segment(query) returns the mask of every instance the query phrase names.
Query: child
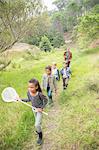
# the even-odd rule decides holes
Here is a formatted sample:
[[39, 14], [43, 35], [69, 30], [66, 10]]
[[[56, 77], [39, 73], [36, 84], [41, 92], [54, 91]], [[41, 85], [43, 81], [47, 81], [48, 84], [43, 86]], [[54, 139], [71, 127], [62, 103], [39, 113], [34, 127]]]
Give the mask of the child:
[[64, 66], [61, 70], [60, 72], [62, 76], [63, 82], [63, 89], [66, 89], [68, 85], [68, 82], [70, 77], [71, 71], [69, 66], [68, 68], [68, 62], [64, 62], [64, 64], [63, 62]]
[[52, 94], [54, 88], [55, 90], [55, 94], [57, 90], [56, 85], [56, 80], [54, 76], [52, 74], [51, 66], [48, 66], [45, 68], [46, 74], [43, 75], [42, 80], [42, 88], [46, 90], [47, 91], [48, 99], [48, 103], [51, 107], [53, 105]]
[[41, 126], [42, 116], [42, 112], [44, 108], [47, 103], [48, 99], [47, 101], [46, 95], [45, 97], [42, 93], [42, 91], [39, 84], [38, 80], [37, 80], [33, 78], [33, 79], [30, 80], [28, 84], [28, 91], [27, 95], [28, 97], [27, 99], [23, 99], [21, 100], [27, 102], [31, 101], [33, 107], [35, 107], [36, 111], [32, 111], [34, 112], [35, 120], [35, 124], [37, 134], [38, 132], [38, 137], [37, 144], [40, 145], [42, 144], [42, 131]]
[[52, 68], [52, 74], [56, 77], [54, 78], [58, 81], [60, 81], [60, 75], [59, 71], [57, 67], [57, 65], [54, 61]]

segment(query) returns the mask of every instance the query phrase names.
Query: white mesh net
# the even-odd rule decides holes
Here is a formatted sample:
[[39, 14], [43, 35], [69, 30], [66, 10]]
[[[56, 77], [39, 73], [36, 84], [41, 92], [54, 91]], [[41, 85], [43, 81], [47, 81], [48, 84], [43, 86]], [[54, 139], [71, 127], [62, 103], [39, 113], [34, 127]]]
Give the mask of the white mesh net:
[[14, 88], [10, 87], [8, 87], [4, 89], [1, 95], [3, 100], [6, 102], [9, 102], [16, 101], [16, 99], [18, 96], [18, 95]]

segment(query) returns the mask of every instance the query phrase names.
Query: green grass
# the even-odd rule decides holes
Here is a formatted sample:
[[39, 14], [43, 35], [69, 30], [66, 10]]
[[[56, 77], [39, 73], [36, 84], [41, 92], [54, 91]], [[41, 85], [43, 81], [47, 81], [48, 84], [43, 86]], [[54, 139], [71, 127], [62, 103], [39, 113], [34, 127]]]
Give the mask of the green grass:
[[[58, 146], [62, 149], [70, 150], [70, 148], [76, 147], [77, 150], [93, 150], [97, 149], [99, 145], [98, 141], [99, 137], [99, 112], [97, 112], [97, 108], [99, 108], [99, 99], [97, 99], [99, 92], [98, 93], [99, 87], [99, 54], [96, 49], [89, 53], [81, 52], [73, 49], [72, 72], [72, 76], [68, 88], [65, 92], [60, 93], [59, 101], [58, 101], [61, 107], [61, 112], [59, 118], [57, 118], [59, 126], [56, 129], [54, 135], [54, 139], [56, 142], [56, 149]], [[33, 123], [34, 125], [34, 118], [31, 109], [19, 103], [5, 103], [0, 99], [0, 149], [5, 150], [5, 149], [10, 150], [21, 150], [24, 143], [27, 139], [31, 139], [33, 132], [34, 128]], [[58, 67], [61, 68], [63, 59], [63, 51], [59, 51], [55, 52], [42, 54], [41, 55], [39, 60], [25, 59], [21, 59], [23, 58], [23, 54], [19, 56], [14, 57], [12, 63], [14, 62], [18, 65], [21, 65], [21, 68], [16, 67], [12, 68], [11, 64], [6, 70], [0, 73], [0, 94], [4, 88], [8, 86], [11, 86], [15, 88], [21, 97], [26, 97], [27, 87], [28, 80], [32, 78], [32, 77], [36, 77], [41, 82], [42, 75], [45, 71], [44, 69], [46, 65], [50, 64], [54, 61], [58, 62]]]

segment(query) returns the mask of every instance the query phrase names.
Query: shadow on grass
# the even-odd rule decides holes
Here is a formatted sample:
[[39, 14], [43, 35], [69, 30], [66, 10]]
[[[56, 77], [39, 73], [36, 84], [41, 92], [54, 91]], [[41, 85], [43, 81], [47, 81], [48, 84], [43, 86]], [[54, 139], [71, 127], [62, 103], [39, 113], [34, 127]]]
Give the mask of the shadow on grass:
[[87, 49], [83, 51], [83, 54], [87, 55], [92, 54], [99, 53], [99, 47], [95, 48], [89, 49]]

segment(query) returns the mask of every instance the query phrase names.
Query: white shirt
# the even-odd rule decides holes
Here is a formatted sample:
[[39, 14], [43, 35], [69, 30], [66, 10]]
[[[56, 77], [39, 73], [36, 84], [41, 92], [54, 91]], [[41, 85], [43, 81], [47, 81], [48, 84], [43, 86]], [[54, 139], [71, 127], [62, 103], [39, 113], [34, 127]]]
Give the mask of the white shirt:
[[53, 69], [52, 70], [52, 75], [55, 75], [53, 76], [58, 77], [58, 73], [57, 68]]

